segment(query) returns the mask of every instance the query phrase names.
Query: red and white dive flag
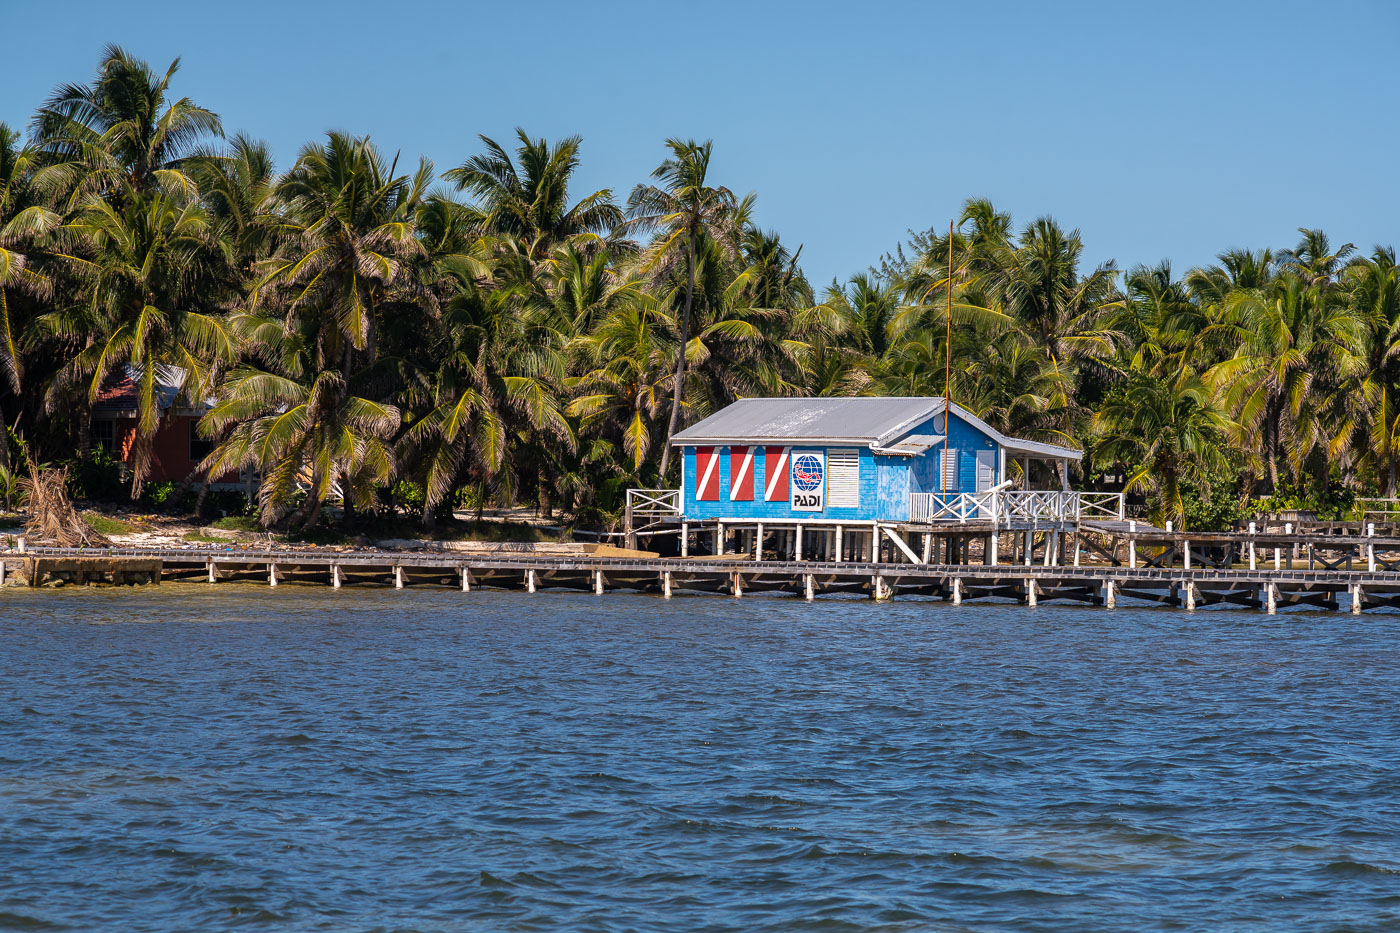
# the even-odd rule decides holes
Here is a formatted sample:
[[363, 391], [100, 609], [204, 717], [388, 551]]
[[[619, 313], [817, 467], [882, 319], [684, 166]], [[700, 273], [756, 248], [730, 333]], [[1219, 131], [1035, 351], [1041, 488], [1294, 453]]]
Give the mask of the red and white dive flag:
[[765, 482], [764, 501], [787, 501], [789, 497], [789, 447], [765, 447]]
[[754, 497], [754, 454], [755, 448], [742, 446], [730, 447], [730, 501], [752, 501]]
[[719, 454], [713, 446], [696, 446], [696, 497], [698, 501], [719, 500]]

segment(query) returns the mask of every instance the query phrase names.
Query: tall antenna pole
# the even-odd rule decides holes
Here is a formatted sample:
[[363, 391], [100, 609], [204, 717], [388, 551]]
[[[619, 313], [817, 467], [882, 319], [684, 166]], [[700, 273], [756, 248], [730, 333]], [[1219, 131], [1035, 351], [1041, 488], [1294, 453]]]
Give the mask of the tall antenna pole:
[[951, 337], [952, 315], [953, 259], [953, 245], [954, 223], [950, 218], [949, 232], [947, 244], [948, 258], [946, 332], [945, 343], [945, 411], [944, 428], [945, 434], [943, 467], [940, 471], [942, 478], [943, 493], [947, 494], [948, 480], [948, 466], [951, 437], [950, 405], [951, 389]]

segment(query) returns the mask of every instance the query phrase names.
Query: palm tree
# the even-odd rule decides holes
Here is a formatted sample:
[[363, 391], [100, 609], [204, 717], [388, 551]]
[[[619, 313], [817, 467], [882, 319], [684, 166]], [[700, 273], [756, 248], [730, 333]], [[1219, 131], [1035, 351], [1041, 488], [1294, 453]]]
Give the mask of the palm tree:
[[850, 278], [846, 285], [840, 287], [834, 283], [827, 291], [823, 304], [837, 310], [847, 322], [845, 333], [853, 348], [876, 359], [883, 357], [890, 349], [896, 326], [895, 321], [901, 307], [899, 297], [900, 285], [870, 273], [858, 273]]
[[[1361, 320], [1334, 289], [1323, 289], [1290, 271], [1275, 275], [1265, 288], [1237, 289], [1227, 298], [1225, 310], [1244, 338], [1234, 355], [1210, 368], [1206, 376], [1234, 413], [1242, 432], [1237, 440], [1243, 448], [1257, 447], [1267, 468], [1271, 489], [1278, 489], [1280, 457], [1285, 459], [1295, 479], [1300, 476], [1306, 460], [1326, 448], [1330, 435], [1323, 404], [1332, 387], [1360, 372], [1365, 331]], [[1325, 473], [1327, 459], [1321, 456], [1314, 465]]]
[[285, 357], [297, 356], [297, 341], [285, 339], [276, 321], [252, 318], [244, 321], [246, 330], [268, 332], [274, 341], [265, 351], [284, 355], [283, 367], [295, 377], [249, 366], [234, 370], [221, 386], [219, 399], [201, 422], [206, 433], [223, 439], [200, 466], [207, 476], [216, 476], [244, 469], [259, 471], [263, 477], [258, 491], [262, 523], [268, 528], [286, 516], [302, 497], [300, 527], [311, 528], [318, 522], [324, 501], [339, 494], [346, 503], [370, 504], [374, 487], [389, 482], [394, 472], [390, 437], [401, 421], [397, 407], [348, 393], [343, 375], [334, 369], [311, 374], [304, 368], [306, 353], [298, 366]]
[[234, 256], [231, 267], [242, 279], [253, 278], [255, 263], [267, 257], [272, 240], [272, 226], [267, 222], [276, 176], [272, 155], [266, 143], [236, 134], [224, 151], [203, 150], [190, 157], [185, 170], [195, 184], [212, 223], [217, 227], [216, 235], [231, 248]]
[[1182, 492], [1183, 486], [1207, 487], [1210, 472], [1221, 467], [1225, 462], [1221, 447], [1229, 426], [1228, 420], [1215, 404], [1213, 392], [1197, 377], [1187, 373], [1176, 379], [1162, 379], [1135, 373], [1123, 387], [1111, 393], [1093, 420], [1093, 428], [1098, 436], [1093, 449], [1097, 463], [1119, 463], [1131, 468], [1125, 490], [1147, 489], [1154, 496], [1153, 518], [1172, 518], [1182, 528], [1186, 518]]
[[48, 298], [53, 294], [53, 280], [42, 271], [36, 251], [42, 251], [39, 240], [58, 226], [62, 218], [44, 206], [33, 186], [37, 152], [6, 124], [0, 122], [0, 364], [7, 385], [17, 396], [21, 390], [23, 360], [16, 344], [16, 335], [19, 331], [12, 316], [13, 297]]
[[670, 458], [670, 442], [679, 422], [690, 339], [696, 282], [698, 244], [702, 237], [733, 241], [739, 228], [734, 225], [744, 208], [729, 189], [707, 184], [713, 143], [671, 138], [665, 142], [671, 153], [650, 175], [659, 184], [638, 184], [628, 199], [629, 228], [644, 233], [660, 231], [647, 250], [642, 268], [661, 279], [675, 265], [677, 253], [684, 249], [685, 273], [684, 301], [680, 316], [680, 349], [675, 365], [672, 406], [661, 455], [660, 474], [665, 477]]
[[114, 44], [106, 46], [95, 80], [88, 85], [63, 85], [41, 106], [33, 121], [32, 135], [42, 151], [66, 168], [66, 187], [78, 197], [91, 193], [120, 198], [127, 192], [145, 195], [160, 187], [170, 190], [190, 190], [190, 180], [183, 170], [184, 158], [209, 136], [223, 136], [219, 116], [186, 98], [170, 101], [170, 83], [181, 63], [177, 57], [160, 77], [148, 65]]
[[369, 140], [331, 132], [324, 144], [304, 146], [294, 167], [272, 188], [270, 225], [280, 247], [263, 265], [247, 310], [239, 319], [253, 364], [239, 369], [220, 390], [222, 401], [205, 420], [205, 426], [221, 442], [205, 463], [214, 471], [251, 467], [263, 471], [263, 522], [280, 521], [300, 487], [308, 493], [303, 522], [314, 524], [325, 498], [340, 493], [348, 522], [355, 508], [373, 502], [373, 487], [392, 475], [391, 437], [400, 422], [399, 408], [386, 402], [398, 367], [384, 361], [377, 340], [389, 314], [431, 315], [437, 306], [432, 288], [415, 274], [426, 251], [415, 230], [434, 171], [425, 159], [412, 176], [398, 175]]
[[636, 293], [601, 320], [595, 330], [576, 339], [575, 347], [582, 352], [589, 368], [570, 383], [579, 394], [568, 406], [569, 415], [582, 418], [581, 431], [617, 442], [629, 457], [633, 475], [639, 474], [655, 443], [658, 415], [661, 410], [672, 359], [678, 351], [673, 319], [657, 296]]
[[136, 430], [131, 456], [133, 497], [139, 494], [150, 465], [151, 445], [162, 416], [160, 390], [166, 384], [193, 405], [209, 397], [219, 367], [235, 358], [236, 341], [222, 320], [203, 308], [220, 259], [203, 206], [160, 191], [146, 196], [129, 189], [116, 203], [94, 198], [66, 228], [86, 244], [87, 258], [72, 257], [71, 265], [84, 284], [82, 303], [46, 313], [37, 324], [48, 333], [87, 343], [60, 372], [47, 395], [50, 412], [60, 403], [68, 386], [83, 383], [89, 403], [94, 402], [113, 374], [123, 369], [131, 376], [137, 392]]
[[1359, 462], [1371, 467], [1389, 497], [1397, 494], [1397, 463], [1400, 459], [1400, 272], [1393, 247], [1376, 247], [1370, 259], [1353, 263], [1347, 271], [1345, 286], [1349, 292], [1348, 303], [1367, 327], [1366, 354], [1358, 391], [1350, 391], [1350, 384], [1342, 384], [1340, 395], [1347, 415], [1343, 435], [1348, 429], [1356, 435], [1351, 444], [1360, 451]]
[[480, 200], [484, 210], [484, 227], [490, 231], [519, 238], [532, 261], [539, 261], [558, 246], [583, 240], [599, 240], [624, 220], [608, 188], [596, 191], [574, 204], [569, 204], [569, 184], [579, 164], [578, 154], [583, 139], [572, 135], [551, 146], [544, 138], [531, 139], [522, 128], [516, 128], [518, 166], [501, 144], [486, 136], [479, 136], [487, 152], [472, 157], [442, 176], [460, 191], [467, 191]]

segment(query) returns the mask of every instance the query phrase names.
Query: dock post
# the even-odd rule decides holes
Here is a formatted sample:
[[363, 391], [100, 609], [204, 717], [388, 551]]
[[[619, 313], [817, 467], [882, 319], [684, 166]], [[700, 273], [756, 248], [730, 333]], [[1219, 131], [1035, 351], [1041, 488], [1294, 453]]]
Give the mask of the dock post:
[[7, 563], [2, 559], [0, 559], [0, 587], [2, 587], [6, 584], [7, 568]]
[[798, 561], [802, 561], [803, 527], [801, 524], [796, 524], [794, 531], [794, 560]]
[[1077, 568], [1081, 566], [1081, 533], [1077, 529], [1074, 535], [1073, 566]]
[[873, 598], [878, 601], [883, 601], [889, 599], [889, 589], [882, 574], [878, 574], [873, 577]]
[[1043, 560], [1043, 565], [1047, 567], [1054, 566], [1058, 566], [1058, 551], [1061, 543], [1060, 532], [1056, 531], [1046, 533], [1045, 552]]
[[835, 530], [835, 561], [839, 563], [843, 561], [843, 525], [837, 524]]
[[1190, 541], [1183, 539], [1183, 569], [1187, 570], [1191, 570], [1191, 548]]
[[1363, 606], [1363, 595], [1361, 583], [1352, 585], [1352, 599], [1351, 610], [1352, 614], [1361, 614]]
[[333, 588], [338, 589], [342, 587], [342, 580], [340, 564], [332, 564], [331, 569], [331, 584]]
[[1252, 571], [1257, 570], [1256, 547], [1253, 537], [1256, 532], [1256, 523], [1252, 521], [1249, 524], [1249, 533], [1251, 537], [1248, 543], [1249, 569]]
[[1267, 614], [1272, 615], [1276, 614], [1277, 604], [1277, 589], [1274, 583], [1271, 582], [1265, 585], [1266, 595], [1266, 608]]
[[681, 529], [680, 556], [684, 558], [689, 556], [689, 534], [687, 522], [682, 522]]
[[741, 598], [743, 594], [742, 585], [742, 576], [740, 572], [736, 571], [732, 575], [731, 584], [732, 596], [736, 598]]
[[725, 530], [724, 523], [721, 521], [717, 523], [715, 543], [715, 555], [718, 556], [724, 554], [725, 540]]
[[992, 566], [996, 566], [999, 562], [999, 533], [994, 529], [993, 533], [989, 537], [989, 551], [991, 559], [990, 562]]
[[1102, 584], [1104, 604], [1107, 609], [1116, 609], [1116, 604], [1115, 583], [1111, 580], [1107, 580]]
[[1037, 606], [1037, 596], [1038, 586], [1036, 582], [1033, 578], [1028, 578], [1026, 585], [1026, 598], [1027, 606], [1033, 608]]
[[764, 526], [762, 522], [757, 522], [754, 543], [754, 558], [756, 562], [762, 560], [762, 555], [764, 531]]
[[1034, 538], [1034, 530], [1027, 530], [1024, 535], [1024, 544], [1023, 553], [1025, 566], [1030, 567], [1033, 562]]
[[804, 575], [804, 595], [806, 600], [810, 602], [814, 599], [815, 592], [814, 575], [809, 572]]
[[[1296, 556], [1297, 547], [1296, 543], [1290, 543], [1289, 559], [1288, 564], [1288, 568], [1292, 571], [1295, 556]], [[1285, 534], [1291, 537], [1293, 531], [1293, 527], [1292, 523], [1285, 523]]]
[[278, 577], [277, 568], [275, 563], [269, 563], [268, 567], [269, 573], [268, 581], [270, 587], [274, 587], [278, 585]]
[[924, 564], [930, 564], [932, 556], [932, 534], [926, 531], [923, 535], [922, 560]]
[[670, 569], [662, 572], [662, 581], [663, 595], [665, 599], [672, 599], [672, 575]]
[[471, 588], [471, 577], [469, 569], [465, 566], [460, 569], [460, 579], [461, 591], [465, 593], [470, 592]]
[[[214, 562], [211, 559], [206, 561], [207, 582], [212, 584], [216, 582], [216, 575]], [[0, 573], [0, 582], [3, 582], [3, 575]]]
[[1197, 591], [1194, 582], [1187, 580], [1184, 585], [1185, 593], [1185, 607], [1188, 612], [1194, 612], [1196, 608], [1196, 601]]
[[603, 595], [605, 582], [604, 576], [602, 570], [594, 570], [594, 595]]
[[395, 564], [393, 569], [394, 585], [395, 589], [402, 589], [404, 586], [402, 567], [400, 564]]
[[1129, 520], [1128, 554], [1129, 560], [1129, 567], [1134, 570], [1137, 566], [1137, 560], [1135, 540], [1136, 524], [1136, 520]]
[[526, 571], [526, 581], [527, 592], [531, 594], [535, 593], [537, 583], [535, 570], [531, 568]]
[[960, 578], [954, 578], [952, 582], [952, 604], [959, 607], [962, 603], [962, 586]]
[[[1367, 553], [1368, 569], [1371, 573], [1376, 571], [1376, 562], [1375, 557], [1374, 544], [1368, 541], [1367, 546]], [[1373, 522], [1367, 524], [1367, 537], [1374, 537], [1375, 527]]]

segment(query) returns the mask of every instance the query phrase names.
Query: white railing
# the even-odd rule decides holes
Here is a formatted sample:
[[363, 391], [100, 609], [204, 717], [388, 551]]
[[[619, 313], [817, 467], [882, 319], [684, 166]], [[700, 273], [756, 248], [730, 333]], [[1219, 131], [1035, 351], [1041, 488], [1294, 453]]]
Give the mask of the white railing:
[[627, 489], [626, 508], [635, 517], [654, 517], [677, 516], [681, 513], [681, 491], [676, 489]]
[[1124, 494], [1111, 493], [1041, 490], [1004, 490], [975, 493], [915, 493], [910, 495], [910, 521], [914, 523], [929, 523], [950, 521], [989, 520], [997, 524], [1002, 520], [1059, 521], [1100, 520], [1123, 520], [1125, 512]]
[[985, 519], [994, 521], [1001, 512], [999, 493], [987, 491], [979, 493], [960, 493], [938, 494], [915, 493], [910, 495], [910, 522], [927, 523], [942, 521], [952, 521], [965, 522], [971, 519]]
[[626, 508], [624, 518], [624, 536], [628, 547], [636, 546], [636, 533], [654, 529], [665, 524], [668, 519], [680, 518], [682, 508], [681, 491], [677, 489], [627, 489]]

